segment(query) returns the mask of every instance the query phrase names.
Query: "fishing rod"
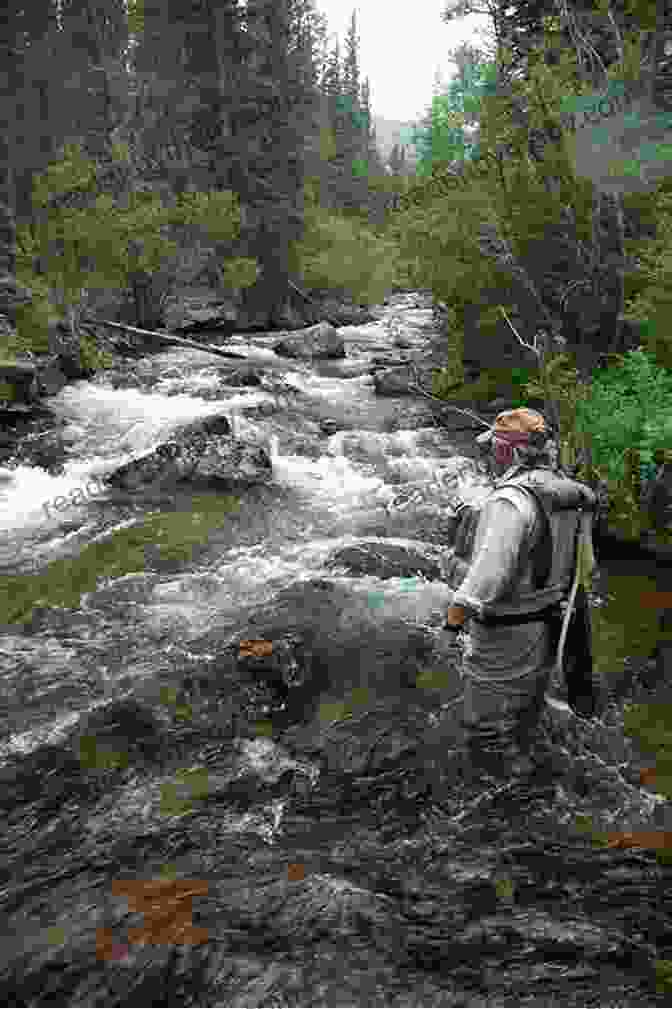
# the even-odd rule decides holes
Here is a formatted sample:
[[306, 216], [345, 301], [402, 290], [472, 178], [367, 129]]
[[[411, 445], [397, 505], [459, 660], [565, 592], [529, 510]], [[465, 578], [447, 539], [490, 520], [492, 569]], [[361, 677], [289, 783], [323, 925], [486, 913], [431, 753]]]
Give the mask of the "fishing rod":
[[[429, 393], [420, 386], [416, 384], [409, 384], [409, 388], [413, 391], [417, 392], [433, 401], [441, 403], [444, 408], [452, 409], [479, 422], [487, 428], [491, 427], [490, 422], [484, 420], [476, 414], [471, 411], [457, 407]], [[417, 371], [410, 361], [411, 367], [415, 374], [417, 380]]]

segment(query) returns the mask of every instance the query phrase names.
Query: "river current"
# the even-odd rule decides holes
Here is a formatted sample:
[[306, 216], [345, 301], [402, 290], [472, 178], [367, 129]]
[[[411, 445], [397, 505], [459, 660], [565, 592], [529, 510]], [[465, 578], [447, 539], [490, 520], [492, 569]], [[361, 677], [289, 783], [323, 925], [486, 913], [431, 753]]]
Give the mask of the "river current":
[[[614, 931], [588, 908], [571, 918], [573, 882], [550, 903], [531, 891], [533, 868], [505, 870], [501, 837], [471, 810], [475, 794], [460, 794], [450, 807], [432, 808], [430, 758], [417, 756], [417, 742], [458, 694], [457, 651], [438, 653], [438, 629], [451, 593], [439, 577], [448, 494], [459, 475], [464, 491], [482, 492], [470, 455], [478, 424], [440, 428], [429, 404], [417, 398], [376, 396], [371, 369], [377, 358], [426, 360], [437, 351], [438, 330], [428, 295], [406, 292], [374, 309], [375, 322], [341, 329], [347, 357], [328, 361], [290, 360], [272, 352], [279, 334], [235, 335], [226, 346], [247, 355], [261, 384], [236, 388], [221, 382], [225, 362], [205, 352], [180, 349], [147, 356], [68, 386], [52, 401], [60, 455], [53, 467], [11, 463], [0, 469], [0, 569], [18, 579], [99, 543], [101, 552], [115, 531], [139, 525], [158, 509], [190, 510], [188, 488], [143, 501], [104, 490], [99, 478], [161, 444], [182, 423], [225, 413], [236, 437], [269, 450], [272, 481], [239, 494], [239, 505], [186, 560], [177, 563], [149, 557], [144, 568], [104, 577], [70, 609], [36, 605], [30, 624], [5, 627], [0, 643], [1, 749], [8, 859], [0, 881], [7, 932], [0, 981], [6, 1005], [521, 1005], [656, 1004], [646, 966], [627, 967], [629, 927]], [[628, 663], [644, 657], [656, 614], [632, 613], [626, 635], [620, 613], [629, 592], [656, 588], [654, 571], [615, 564], [598, 574], [594, 604], [597, 658], [616, 689], [628, 681]], [[139, 903], [113, 894], [119, 879], [207, 881], [194, 902], [194, 922], [209, 931], [206, 942], [128, 940], [129, 928], [143, 921]], [[279, 691], [266, 667], [238, 666], [243, 641], [272, 639], [297, 676]], [[648, 817], [662, 804], [637, 784], [635, 772], [613, 785], [612, 806], [619, 816]], [[602, 725], [595, 751], [619, 775], [632, 756], [615, 719]], [[498, 813], [522, 840], [546, 832], [553, 786], [542, 795], [538, 822], [528, 828], [520, 807]], [[124, 758], [86, 764], [82, 739]], [[511, 877], [523, 903], [501, 896], [498, 880]], [[641, 870], [656, 903], [656, 860]], [[641, 959], [653, 940], [649, 935], [634, 950]], [[421, 677], [446, 670], [424, 691]], [[198, 509], [217, 494], [199, 494]]]

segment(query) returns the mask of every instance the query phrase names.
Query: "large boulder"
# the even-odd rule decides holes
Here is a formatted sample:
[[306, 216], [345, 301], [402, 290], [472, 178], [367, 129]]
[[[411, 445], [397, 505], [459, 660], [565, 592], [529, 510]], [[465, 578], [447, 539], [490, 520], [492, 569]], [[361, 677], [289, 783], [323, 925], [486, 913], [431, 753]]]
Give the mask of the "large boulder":
[[117, 489], [132, 491], [173, 482], [177, 483], [194, 482], [215, 486], [247, 487], [268, 481], [272, 474], [271, 460], [263, 448], [241, 442], [231, 437], [228, 419], [223, 415], [196, 420], [179, 428], [170, 439], [151, 452], [124, 465], [106, 478], [107, 485]]
[[441, 579], [441, 573], [438, 564], [412, 548], [379, 542], [365, 542], [340, 549], [329, 558], [326, 565], [329, 569], [345, 567], [351, 575], [375, 575], [382, 579], [401, 577], [406, 578], [418, 575], [430, 580]]
[[380, 369], [375, 371], [373, 378], [375, 393], [380, 396], [390, 396], [411, 395], [413, 390], [409, 387], [417, 382], [415, 376], [408, 364], [397, 367]]
[[37, 361], [37, 374], [38, 386], [40, 394], [44, 396], [50, 396], [58, 394], [68, 382], [68, 378], [65, 372], [61, 366], [61, 358], [56, 354], [47, 354]]
[[238, 327], [239, 305], [235, 296], [227, 299], [217, 295], [214, 291], [208, 289], [191, 297], [185, 296], [173, 296], [166, 300], [163, 315], [166, 328], [177, 333], [196, 332], [200, 330], [214, 330], [221, 329], [230, 334]]
[[230, 422], [225, 414], [204, 417], [187, 423], [179, 427], [173, 436], [173, 440], [179, 441], [183, 444], [198, 438], [202, 439], [214, 436], [230, 435], [231, 431]]
[[343, 295], [339, 296], [329, 291], [312, 290], [310, 294], [311, 301], [301, 305], [301, 312], [308, 321], [316, 323], [324, 320], [328, 320], [335, 324], [343, 326], [356, 325], [364, 325], [375, 320], [372, 310], [366, 306], [356, 304]]
[[342, 358], [346, 356], [343, 338], [339, 335], [334, 327], [328, 323], [323, 322], [280, 340], [273, 348], [278, 355], [294, 358]]
[[258, 367], [250, 365], [244, 365], [228, 370], [221, 369], [219, 373], [220, 381], [227, 386], [259, 386], [261, 383], [261, 378]]
[[246, 679], [264, 683], [292, 706], [295, 722], [308, 723], [321, 695], [332, 690], [337, 698], [353, 687], [367, 687], [373, 695], [396, 696], [400, 688], [414, 687], [418, 675], [435, 653], [435, 636], [425, 629], [413, 627], [401, 619], [387, 618], [382, 634], [380, 612], [362, 604], [361, 594], [321, 578], [290, 585], [244, 621], [233, 643], [223, 645], [217, 631], [213, 631], [212, 644], [217, 649], [218, 661], [212, 677], [211, 690], [228, 692], [232, 678], [236, 682]]
[[431, 388], [431, 367], [406, 363], [395, 364], [389, 368], [384, 365], [388, 362], [374, 359], [375, 363], [372, 369], [375, 394], [382, 396], [400, 396], [416, 394], [415, 387], [426, 388]]
[[246, 444], [237, 440], [220, 438], [208, 445], [204, 452], [200, 455], [192, 472], [191, 479], [214, 484], [231, 484], [237, 486], [250, 486], [261, 483], [267, 483], [272, 475], [272, 464], [267, 452], [262, 447]]

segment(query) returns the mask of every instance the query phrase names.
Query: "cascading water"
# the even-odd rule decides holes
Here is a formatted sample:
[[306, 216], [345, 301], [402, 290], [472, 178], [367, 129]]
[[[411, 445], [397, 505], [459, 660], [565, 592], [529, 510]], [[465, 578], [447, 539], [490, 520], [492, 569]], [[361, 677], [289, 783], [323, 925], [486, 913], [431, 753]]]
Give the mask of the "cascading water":
[[[295, 1005], [342, 1004], [522, 1005], [537, 976], [547, 1005], [587, 1005], [598, 984], [590, 970], [601, 949], [627, 960], [626, 939], [577, 909], [576, 889], [555, 888], [563, 910], [557, 922], [529, 884], [527, 862], [518, 868], [526, 911], [501, 910], [489, 881], [501, 875], [501, 848], [525, 848], [531, 830], [554, 844], [563, 827], [525, 798], [523, 828], [517, 808], [508, 808], [494, 834], [474, 834], [474, 796], [459, 794], [441, 822], [429, 818], [427, 770], [416, 749], [455, 694], [457, 652], [436, 659], [431, 649], [451, 594], [440, 575], [450, 501], [456, 491], [477, 497], [486, 491], [478, 466], [462, 454], [475, 435], [439, 429], [426, 403], [376, 396], [370, 371], [377, 354], [422, 357], [435, 335], [429, 298], [408, 293], [375, 310], [375, 323], [341, 329], [348, 355], [342, 360], [302, 361], [283, 359], [268, 346], [277, 336], [234, 337], [230, 344], [260, 369], [260, 385], [240, 389], [226, 384], [223, 364], [202, 351], [173, 350], [141, 359], [123, 376], [111, 371], [68, 387], [52, 400], [64, 461], [60, 472], [11, 461], [0, 469], [0, 568], [19, 594], [29, 576], [46, 578], [30, 624], [7, 626], [0, 641], [1, 767], [7, 823], [0, 895], [8, 931], [22, 939], [6, 947], [0, 985], [6, 1005]], [[239, 492], [237, 507], [221, 510], [226, 494], [177, 488], [150, 499], [110, 493], [101, 478], [156, 448], [184, 423], [225, 414], [237, 439], [266, 449], [273, 469], [268, 485]], [[122, 929], [129, 911], [115, 909], [109, 893], [116, 878], [168, 879], [208, 879], [211, 893], [200, 912], [213, 938], [202, 946], [129, 945]], [[624, 762], [622, 733], [604, 729], [614, 748], [603, 779], [628, 824], [656, 804], [637, 784], [616, 783], [616, 764]], [[203, 543], [178, 563], [159, 555], [161, 538], [192, 531], [214, 511], [220, 516]], [[79, 585], [76, 559], [88, 549], [95, 572], [74, 604], [54, 605], [45, 571]], [[153, 521], [156, 536], [132, 562], [109, 564], [114, 531], [135, 531]], [[471, 965], [473, 916], [480, 917], [479, 947], [493, 971]], [[615, 1006], [623, 986], [621, 965], [616, 982], [600, 974]], [[622, 1005], [657, 1005], [631, 986]], [[484, 792], [478, 815], [495, 817], [496, 799]], [[620, 910], [628, 903], [618, 878], [611, 887]], [[106, 929], [116, 954], [97, 955]], [[568, 949], [580, 968], [567, 978]], [[656, 882], [636, 905], [656, 900]], [[441, 757], [451, 744], [443, 729]]]

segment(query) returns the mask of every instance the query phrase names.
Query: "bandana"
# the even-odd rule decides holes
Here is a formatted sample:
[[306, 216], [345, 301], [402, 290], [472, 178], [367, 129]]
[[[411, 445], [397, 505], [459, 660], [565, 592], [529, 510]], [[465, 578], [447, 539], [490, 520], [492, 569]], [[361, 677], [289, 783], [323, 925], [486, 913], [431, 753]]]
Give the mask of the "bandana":
[[513, 450], [515, 445], [525, 445], [529, 444], [529, 436], [527, 433], [511, 431], [513, 432], [497, 432], [493, 434], [494, 459], [500, 465], [509, 466], [513, 464], [514, 458], [514, 454]]

